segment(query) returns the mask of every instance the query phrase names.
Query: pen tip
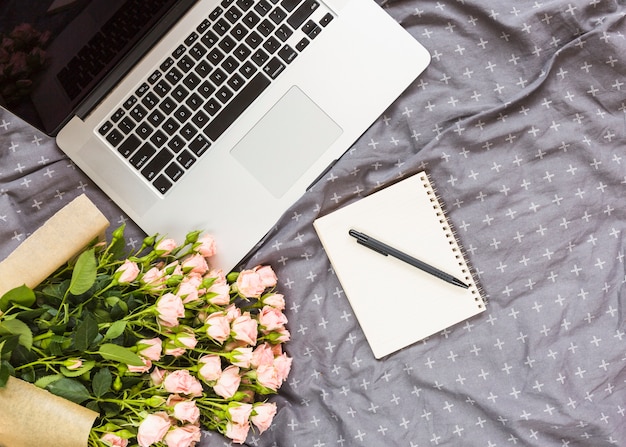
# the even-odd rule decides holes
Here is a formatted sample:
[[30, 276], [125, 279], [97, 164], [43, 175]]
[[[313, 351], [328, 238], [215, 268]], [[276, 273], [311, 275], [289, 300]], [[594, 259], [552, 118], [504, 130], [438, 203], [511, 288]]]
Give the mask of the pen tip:
[[458, 286], [463, 288], [468, 289], [470, 286], [462, 281], [456, 278], [454, 278], [453, 281], [454, 284]]

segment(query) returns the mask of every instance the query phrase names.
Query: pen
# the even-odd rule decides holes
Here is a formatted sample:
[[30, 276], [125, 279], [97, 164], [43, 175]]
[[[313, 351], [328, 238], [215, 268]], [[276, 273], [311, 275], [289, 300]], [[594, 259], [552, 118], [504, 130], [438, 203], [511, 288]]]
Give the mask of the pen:
[[349, 235], [356, 238], [357, 242], [362, 245], [375, 251], [380, 253], [385, 256], [389, 255], [407, 263], [417, 268], [449, 283], [464, 288], [469, 288], [469, 285], [460, 280], [455, 277], [436, 268], [407, 254], [400, 251], [363, 233], [362, 233], [350, 228]]

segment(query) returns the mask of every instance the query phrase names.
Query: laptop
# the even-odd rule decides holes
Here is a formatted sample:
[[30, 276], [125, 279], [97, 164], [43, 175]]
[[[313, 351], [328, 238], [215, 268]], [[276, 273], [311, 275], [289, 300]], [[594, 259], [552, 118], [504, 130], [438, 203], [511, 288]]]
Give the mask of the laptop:
[[[13, 2], [0, 8], [0, 25], [6, 30], [29, 34], [43, 50], [40, 60], [4, 101], [4, 107], [55, 138], [60, 148], [148, 234], [158, 233], [182, 240], [187, 232], [198, 228], [215, 236], [219, 252], [212, 264], [227, 271], [236, 266], [260, 242], [282, 214], [332, 165], [429, 64], [429, 52], [372, 0], [57, 0], [33, 2]], [[19, 14], [6, 8], [22, 8]], [[9, 21], [18, 16], [20, 23]]]

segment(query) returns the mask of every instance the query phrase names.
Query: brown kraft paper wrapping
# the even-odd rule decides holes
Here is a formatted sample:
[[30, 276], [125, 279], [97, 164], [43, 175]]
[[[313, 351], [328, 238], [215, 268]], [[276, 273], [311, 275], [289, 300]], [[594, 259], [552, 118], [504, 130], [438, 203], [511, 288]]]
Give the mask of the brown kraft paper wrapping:
[[84, 248], [93, 240], [104, 233], [109, 224], [107, 219], [85, 195], [81, 195], [60, 210], [54, 215], [12, 252], [4, 261], [0, 262], [0, 296], [12, 289], [25, 284], [32, 288], [36, 286]]
[[[83, 447], [87, 445], [89, 433], [98, 414], [90, 410], [19, 379], [10, 377], [6, 387], [0, 389], [0, 447], [37, 447], [44, 446], [67, 447]], [[103, 234], [109, 224], [108, 220], [85, 195], [81, 195], [60, 210], [28, 238], [0, 264], [0, 296], [13, 288], [23, 285], [33, 288], [88, 245], [92, 241]]]
[[43, 446], [66, 447], [86, 447], [89, 433], [98, 414], [86, 408], [60, 397], [54, 395], [33, 385], [16, 378], [10, 377], [6, 387], [0, 389], [0, 447], [38, 447]]

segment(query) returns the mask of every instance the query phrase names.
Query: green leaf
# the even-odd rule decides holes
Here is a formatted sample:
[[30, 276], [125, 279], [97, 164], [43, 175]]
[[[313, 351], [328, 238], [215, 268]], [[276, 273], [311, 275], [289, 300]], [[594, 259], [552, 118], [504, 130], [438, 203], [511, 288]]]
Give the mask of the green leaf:
[[73, 335], [75, 348], [79, 351], [84, 351], [88, 349], [99, 333], [99, 330], [97, 322], [91, 313], [85, 312], [83, 320], [78, 325]]
[[20, 344], [29, 350], [32, 348], [33, 336], [32, 332], [28, 326], [23, 322], [17, 319], [12, 319], [0, 322], [0, 335], [18, 335]]
[[105, 340], [111, 340], [116, 338], [123, 334], [126, 328], [126, 321], [120, 320], [113, 323], [109, 328], [106, 333], [104, 337]]
[[110, 370], [107, 368], [102, 368], [94, 375], [92, 383], [92, 387], [95, 397], [99, 398], [103, 396], [110, 391], [113, 379]]
[[74, 295], [80, 295], [88, 291], [93, 285], [95, 283], [97, 271], [97, 261], [96, 261], [94, 249], [92, 248], [81, 253], [77, 260], [72, 273], [69, 290]]
[[64, 366], [60, 368], [62, 374], [66, 377], [78, 377], [91, 370], [95, 365], [95, 361], [90, 360], [88, 361], [84, 361], [81, 367], [75, 370], [71, 370]]
[[33, 305], [35, 301], [35, 295], [32, 289], [31, 289], [25, 285], [23, 285], [12, 289], [5, 293], [0, 299], [0, 311], [6, 311], [10, 307], [11, 303], [19, 305], [26, 307], [29, 307]]
[[10, 364], [6, 361], [0, 361], [0, 389], [5, 387], [9, 378], [11, 375], [13, 369]]
[[134, 366], [144, 366], [142, 359], [136, 354], [129, 349], [115, 344], [107, 343], [100, 346], [98, 353], [105, 359]]
[[91, 396], [87, 388], [75, 379], [67, 378], [64, 377], [49, 384], [46, 388], [47, 390], [56, 395], [69, 400], [75, 403], [79, 404], [90, 398]]
[[63, 378], [64, 377], [60, 374], [55, 374], [51, 375], [47, 375], [40, 378], [34, 383], [37, 387], [44, 389], [48, 387], [50, 384]]

